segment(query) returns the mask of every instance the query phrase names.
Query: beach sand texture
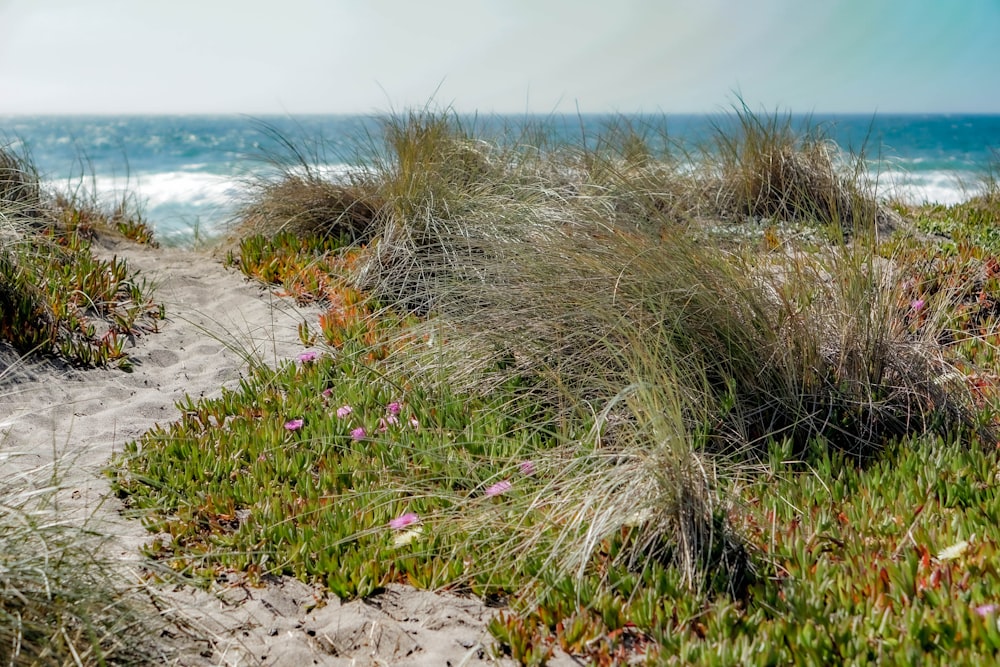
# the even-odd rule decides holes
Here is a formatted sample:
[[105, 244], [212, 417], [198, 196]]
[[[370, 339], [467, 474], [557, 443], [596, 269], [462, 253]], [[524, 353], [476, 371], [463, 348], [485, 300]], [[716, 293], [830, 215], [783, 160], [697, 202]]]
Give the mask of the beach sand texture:
[[[167, 306], [167, 318], [158, 332], [140, 336], [129, 353], [136, 367], [130, 374], [117, 369], [77, 370], [49, 360], [12, 364], [0, 386], [0, 439], [5, 475], [14, 475], [56, 463], [62, 475], [58, 510], [67, 520], [108, 536], [104, 553], [122, 567], [122, 576], [135, 578], [144, 565], [138, 548], [152, 538], [139, 520], [124, 517], [122, 503], [112, 495], [103, 471], [113, 454], [158, 422], [166, 423], [180, 416], [175, 402], [186, 396], [212, 396], [238, 381], [247, 351], [271, 363], [294, 358], [302, 349], [296, 330], [299, 321], [317, 315], [262, 289], [203, 253], [176, 249], [150, 249], [125, 243], [105, 246], [102, 252], [122, 257], [158, 286], [156, 298]], [[486, 623], [494, 611], [478, 600], [393, 585], [373, 598], [344, 604], [301, 582], [286, 578], [269, 578], [262, 587], [251, 587], [236, 578], [210, 592], [183, 585], [155, 588], [166, 627], [157, 640], [173, 665], [494, 665]], [[0, 365], [10, 366], [17, 357], [5, 350]], [[550, 664], [577, 664], [563, 655]]]

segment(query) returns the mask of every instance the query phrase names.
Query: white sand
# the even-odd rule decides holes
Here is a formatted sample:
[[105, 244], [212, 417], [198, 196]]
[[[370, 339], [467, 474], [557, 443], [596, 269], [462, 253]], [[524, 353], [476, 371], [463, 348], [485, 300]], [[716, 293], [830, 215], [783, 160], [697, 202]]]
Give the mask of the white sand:
[[[160, 325], [161, 332], [140, 337], [130, 352], [136, 368], [131, 374], [118, 370], [74, 370], [50, 361], [10, 368], [0, 383], [0, 452], [10, 456], [3, 462], [5, 475], [58, 461], [63, 473], [60, 509], [71, 520], [108, 535], [107, 557], [134, 571], [143, 566], [138, 547], [151, 538], [138, 520], [122, 517], [122, 504], [111, 495], [103, 470], [113, 454], [158, 422], [167, 423], [180, 416], [174, 404], [185, 395], [211, 397], [238, 380], [244, 364], [239, 351], [248, 349], [270, 362], [294, 358], [302, 349], [295, 328], [305, 317], [314, 322], [317, 311], [303, 311], [290, 300], [274, 297], [203, 254], [179, 250], [154, 250], [126, 244], [104, 250], [125, 257], [146, 277], [158, 283], [157, 300], [166, 304], [168, 319]], [[256, 589], [236, 581], [210, 592], [184, 586], [158, 590], [170, 627], [159, 639], [174, 665], [466, 665], [493, 664], [485, 625], [493, 612], [477, 600], [395, 586], [370, 599], [343, 604], [300, 582], [283, 577]], [[9, 350], [0, 350], [0, 372], [13, 361]], [[577, 664], [563, 655], [551, 664]]]

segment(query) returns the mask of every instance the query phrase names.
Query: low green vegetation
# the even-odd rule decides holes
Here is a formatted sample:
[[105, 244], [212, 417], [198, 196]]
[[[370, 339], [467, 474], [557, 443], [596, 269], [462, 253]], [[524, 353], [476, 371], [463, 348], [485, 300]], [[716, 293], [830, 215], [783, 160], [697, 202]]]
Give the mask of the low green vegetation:
[[[210, 578], [221, 570], [286, 574], [322, 584], [341, 598], [365, 596], [394, 581], [470, 592], [507, 605], [490, 626], [499, 650], [524, 664], [544, 664], [557, 647], [595, 665], [640, 660], [653, 664], [949, 664], [991, 661], [998, 650], [995, 412], [995, 265], [986, 222], [1000, 215], [991, 198], [949, 209], [893, 210], [871, 199], [856, 160], [842, 158], [820, 134], [793, 132], [789, 118], [756, 116], [742, 107], [709, 147], [687, 150], [681, 160], [624, 124], [578, 149], [549, 145], [536, 127], [512, 137], [481, 138], [448, 113], [418, 112], [388, 119], [374, 158], [340, 179], [322, 178], [296, 150], [283, 178], [262, 184], [246, 207], [228, 263], [296, 298], [325, 305], [325, 315], [300, 327], [303, 353], [275, 369], [255, 364], [237, 390], [181, 404], [183, 420], [157, 428], [129, 447], [118, 463], [116, 488], [163, 536], [149, 551], [178, 569]], [[920, 231], [947, 232], [947, 241], [919, 235]]]
[[117, 256], [107, 260], [97, 255], [92, 245], [95, 234], [117, 233], [144, 242], [152, 242], [150, 230], [125, 200], [110, 208], [102, 206], [93, 196], [44, 193], [30, 159], [0, 146], [0, 330], [0, 337], [23, 353], [34, 352], [58, 356], [73, 363], [88, 366], [115, 364], [128, 370], [127, 339], [141, 332], [155, 330], [157, 319], [163, 318], [162, 308], [151, 300], [152, 287]]

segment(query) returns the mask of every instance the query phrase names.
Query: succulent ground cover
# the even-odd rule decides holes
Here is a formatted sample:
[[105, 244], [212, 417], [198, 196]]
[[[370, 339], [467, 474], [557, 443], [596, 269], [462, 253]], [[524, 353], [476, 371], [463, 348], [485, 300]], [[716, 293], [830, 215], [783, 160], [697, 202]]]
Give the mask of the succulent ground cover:
[[973, 663], [994, 660], [998, 647], [995, 338], [996, 263], [988, 223], [999, 215], [992, 198], [946, 209], [892, 210], [872, 199], [863, 178], [818, 135], [796, 135], [783, 118], [758, 118], [743, 108], [714, 145], [679, 164], [637, 135], [618, 136], [574, 149], [476, 137], [448, 114], [416, 113], [386, 120], [385, 145], [343, 181], [323, 179], [303, 164], [290, 164], [285, 180], [261, 185], [228, 261], [249, 276], [328, 309], [319, 321], [302, 323], [303, 353], [275, 369], [253, 363], [239, 386], [213, 399], [186, 399], [181, 420], [155, 428], [125, 450], [114, 471], [116, 489], [162, 536], [150, 554], [195, 576], [287, 574], [322, 584], [341, 598], [364, 596], [391, 582], [466, 591], [506, 605], [490, 626], [500, 651], [525, 664], [544, 664], [556, 646], [595, 665], [640, 660], [653, 664]]
[[126, 348], [127, 338], [156, 328], [156, 320], [163, 317], [162, 308], [152, 301], [152, 286], [117, 256], [107, 260], [96, 255], [92, 244], [96, 233], [114, 233], [142, 242], [152, 243], [151, 231], [126, 198], [112, 206], [104, 206], [93, 196], [44, 193], [30, 159], [0, 146], [0, 337], [23, 353], [34, 352], [58, 356], [73, 363], [89, 366], [117, 365], [127, 370], [129, 363]]

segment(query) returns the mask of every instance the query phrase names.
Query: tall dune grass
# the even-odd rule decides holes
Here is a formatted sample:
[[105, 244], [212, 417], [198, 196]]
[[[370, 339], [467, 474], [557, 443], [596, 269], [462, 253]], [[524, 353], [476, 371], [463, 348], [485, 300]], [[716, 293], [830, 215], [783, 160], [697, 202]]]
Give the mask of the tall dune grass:
[[[383, 306], [424, 315], [425, 323], [404, 333], [407, 341], [445, 341], [439, 345], [409, 345], [396, 359], [402, 369], [459, 391], [486, 394], [502, 388], [558, 417], [549, 427], [566, 440], [565, 471], [528, 505], [547, 508], [555, 536], [529, 532], [521, 537], [524, 550], [544, 543], [561, 566], [579, 570], [600, 541], [633, 525], [642, 533], [628, 559], [666, 558], [680, 565], [689, 584], [697, 588], [719, 573], [732, 591], [748, 572], [748, 562], [726, 520], [726, 477], [759, 467], [777, 442], [798, 458], [832, 447], [863, 463], [878, 455], [886, 444], [907, 435], [977, 428], [971, 396], [961, 384], [941, 380], [951, 372], [937, 345], [945, 323], [933, 303], [916, 318], [901, 285], [899, 257], [880, 258], [879, 238], [902, 223], [875, 200], [851, 156], [839, 156], [819, 134], [796, 135], [788, 117], [756, 115], [743, 106], [732, 114], [733, 128], [720, 124], [711, 145], [675, 158], [655, 155], [648, 141], [627, 127], [586, 147], [531, 148], [476, 139], [453, 114], [422, 111], [387, 119], [383, 151], [348, 181], [312, 185], [351, 192], [351, 201], [379, 202], [359, 237], [368, 248], [352, 278]], [[836, 242], [810, 251], [780, 241], [762, 249], [721, 247], [700, 233], [702, 220], [737, 222], [749, 218], [824, 226]], [[336, 230], [344, 218], [338, 203], [324, 227]], [[293, 207], [278, 218], [253, 223], [278, 226], [295, 215]]]

